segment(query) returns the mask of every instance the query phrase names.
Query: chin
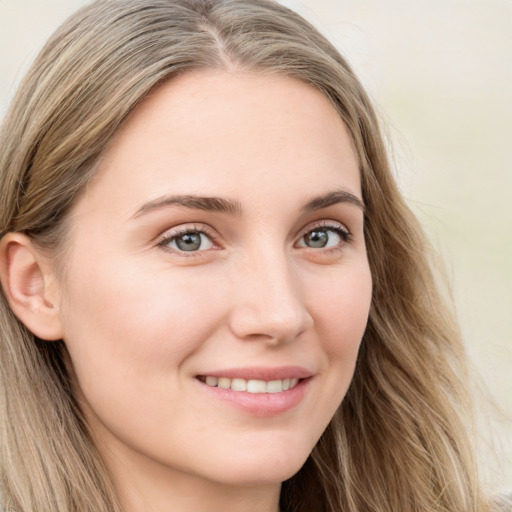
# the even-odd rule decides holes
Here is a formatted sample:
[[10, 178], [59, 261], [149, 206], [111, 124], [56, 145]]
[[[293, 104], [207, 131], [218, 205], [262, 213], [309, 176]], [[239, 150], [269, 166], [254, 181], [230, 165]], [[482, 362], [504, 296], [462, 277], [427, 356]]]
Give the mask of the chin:
[[245, 453], [239, 453], [234, 461], [224, 461], [222, 465], [222, 470], [219, 475], [217, 471], [215, 477], [217, 481], [221, 480], [225, 485], [238, 485], [255, 486], [279, 484], [290, 478], [298, 472], [307, 460], [311, 450], [305, 450], [301, 452], [289, 452], [281, 450], [270, 450], [261, 450], [256, 453], [252, 450]]

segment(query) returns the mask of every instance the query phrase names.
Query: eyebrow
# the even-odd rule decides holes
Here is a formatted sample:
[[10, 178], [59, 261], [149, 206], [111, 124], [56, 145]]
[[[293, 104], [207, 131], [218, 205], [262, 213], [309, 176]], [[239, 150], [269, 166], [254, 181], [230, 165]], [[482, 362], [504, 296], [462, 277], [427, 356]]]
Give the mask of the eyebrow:
[[146, 213], [169, 206], [179, 206], [191, 209], [196, 209], [206, 211], [224, 213], [237, 216], [241, 215], [242, 211], [241, 204], [237, 201], [230, 200], [216, 197], [205, 197], [193, 195], [173, 195], [169, 196], [163, 196], [142, 205], [133, 216], [132, 218], [137, 218]]
[[362, 200], [355, 195], [345, 190], [337, 190], [312, 199], [305, 203], [301, 210], [302, 211], [314, 211], [329, 207], [339, 203], [348, 203], [356, 206], [365, 212], [365, 206]]
[[[179, 206], [187, 208], [213, 212], [223, 213], [236, 216], [242, 216], [242, 207], [239, 201], [216, 197], [206, 197], [194, 195], [171, 195], [157, 198], [142, 205], [131, 218], [137, 218], [149, 212], [170, 206]], [[301, 212], [313, 211], [325, 208], [341, 203], [348, 203], [356, 206], [364, 212], [365, 207], [361, 199], [349, 192], [344, 190], [337, 190], [314, 198], [306, 202], [301, 208]]]

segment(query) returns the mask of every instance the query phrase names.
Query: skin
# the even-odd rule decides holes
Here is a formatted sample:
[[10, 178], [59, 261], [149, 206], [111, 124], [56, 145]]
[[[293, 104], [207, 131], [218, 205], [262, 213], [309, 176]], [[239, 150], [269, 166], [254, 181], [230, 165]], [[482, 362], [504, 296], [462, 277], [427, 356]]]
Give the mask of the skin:
[[[105, 153], [93, 181], [75, 204], [70, 215], [69, 250], [65, 271], [56, 286], [59, 320], [74, 371], [77, 393], [95, 441], [112, 474], [126, 512], [203, 511], [278, 511], [280, 484], [300, 469], [343, 398], [351, 380], [370, 305], [371, 281], [363, 233], [363, 210], [346, 200], [320, 209], [301, 210], [311, 199], [340, 190], [362, 198], [357, 160], [347, 130], [333, 106], [320, 92], [292, 78], [236, 71], [208, 71], [188, 73], [158, 87], [131, 115]], [[290, 366], [301, 366], [312, 373], [300, 403], [280, 414], [262, 415], [245, 411], [213, 396], [196, 377], [227, 368]], [[238, 213], [206, 210], [173, 204], [152, 208], [142, 206], [165, 195], [221, 197], [237, 204]], [[197, 251], [179, 251], [177, 236], [185, 230], [207, 230]], [[307, 234], [315, 230], [328, 239], [327, 247], [309, 247]], [[335, 229], [351, 232], [346, 242]]]

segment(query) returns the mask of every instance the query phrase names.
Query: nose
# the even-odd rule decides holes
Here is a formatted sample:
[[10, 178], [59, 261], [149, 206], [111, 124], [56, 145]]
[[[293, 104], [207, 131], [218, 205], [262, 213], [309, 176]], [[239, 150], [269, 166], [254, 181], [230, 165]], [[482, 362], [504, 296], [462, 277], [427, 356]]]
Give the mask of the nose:
[[233, 306], [230, 318], [230, 325], [233, 332], [239, 339], [250, 340], [261, 340], [271, 344], [279, 344], [292, 341], [313, 324], [313, 319], [305, 303], [304, 293], [299, 271], [288, 260], [285, 254], [275, 251], [270, 251], [264, 256], [259, 254], [240, 263], [232, 282], [235, 288], [233, 295]]

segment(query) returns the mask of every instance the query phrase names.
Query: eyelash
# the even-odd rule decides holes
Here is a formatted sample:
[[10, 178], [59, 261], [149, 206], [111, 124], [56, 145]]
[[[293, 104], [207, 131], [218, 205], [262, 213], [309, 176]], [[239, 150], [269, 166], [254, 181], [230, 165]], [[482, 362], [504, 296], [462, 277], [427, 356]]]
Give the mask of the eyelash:
[[203, 235], [209, 238], [214, 246], [216, 246], [216, 238], [215, 234], [205, 227], [198, 227], [194, 225], [181, 228], [169, 234], [164, 235], [159, 241], [157, 245], [161, 247], [164, 251], [180, 255], [186, 257], [192, 257], [204, 251], [186, 251], [178, 250], [168, 247], [168, 244], [175, 240], [188, 234], [196, 234]]
[[[201, 228], [195, 225], [190, 227], [184, 227], [163, 236], [159, 241], [157, 245], [162, 248], [165, 252], [169, 252], [186, 257], [193, 257], [207, 250], [185, 251], [167, 247], [173, 241], [188, 234], [196, 234], [203, 235], [209, 238], [214, 246], [216, 246], [216, 235], [210, 230], [203, 226]], [[318, 222], [304, 230], [299, 237], [299, 241], [303, 239], [307, 234], [316, 230], [331, 231], [337, 234], [341, 238], [341, 243], [334, 247], [323, 249], [324, 253], [340, 251], [345, 244], [351, 242], [352, 235], [348, 229], [340, 224], [329, 222]], [[317, 249], [304, 246], [313, 250]]]
[[[340, 251], [346, 243], [350, 243], [352, 239], [352, 235], [348, 229], [344, 226], [340, 224], [336, 223], [321, 221], [309, 226], [300, 234], [299, 240], [302, 240], [307, 234], [317, 230], [327, 231], [331, 231], [337, 234], [341, 239], [341, 243], [334, 247], [323, 249], [323, 252], [326, 253]], [[317, 250], [313, 248], [309, 249]]]

